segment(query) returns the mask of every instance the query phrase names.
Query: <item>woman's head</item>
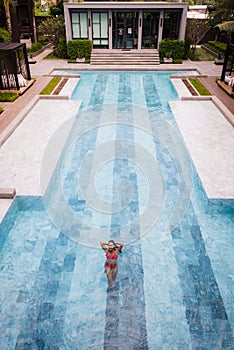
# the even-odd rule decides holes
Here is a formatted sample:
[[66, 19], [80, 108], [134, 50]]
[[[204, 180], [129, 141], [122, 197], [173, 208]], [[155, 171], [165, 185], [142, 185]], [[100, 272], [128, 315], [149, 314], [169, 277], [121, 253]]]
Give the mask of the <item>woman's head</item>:
[[115, 248], [115, 242], [113, 240], [109, 240], [108, 245], [108, 249], [109, 251], [113, 251]]

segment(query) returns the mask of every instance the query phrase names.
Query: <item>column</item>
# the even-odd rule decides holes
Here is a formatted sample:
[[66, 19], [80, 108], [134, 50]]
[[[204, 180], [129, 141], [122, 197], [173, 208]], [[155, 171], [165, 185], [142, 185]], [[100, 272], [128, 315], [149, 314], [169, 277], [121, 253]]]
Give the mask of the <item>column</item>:
[[91, 10], [88, 10], [88, 14], [87, 12], [88, 18], [88, 36], [89, 40], [91, 40], [92, 42], [93, 38], [92, 23], [92, 15]]
[[141, 10], [139, 10], [138, 25], [138, 45], [137, 49], [140, 50], [141, 50], [142, 44], [142, 35], [143, 19], [143, 11]]
[[67, 42], [70, 40], [72, 40], [72, 34], [71, 19], [68, 6], [64, 6], [64, 10], [65, 24], [66, 34], [66, 38]]
[[159, 22], [158, 37], [158, 42], [157, 46], [158, 44], [157, 48], [159, 48], [159, 44], [162, 39], [163, 35], [163, 30], [164, 14], [164, 10], [161, 10], [160, 13]]
[[108, 26], [109, 34], [108, 32], [109, 47], [108, 45], [109, 49], [112, 49], [113, 45], [112, 40], [113, 35], [112, 37], [112, 27], [113, 23], [112, 18], [112, 10], [109, 10], [108, 13]]
[[185, 36], [186, 27], [187, 15], [187, 7], [184, 7], [181, 16], [180, 26], [179, 33], [179, 40], [184, 40]]

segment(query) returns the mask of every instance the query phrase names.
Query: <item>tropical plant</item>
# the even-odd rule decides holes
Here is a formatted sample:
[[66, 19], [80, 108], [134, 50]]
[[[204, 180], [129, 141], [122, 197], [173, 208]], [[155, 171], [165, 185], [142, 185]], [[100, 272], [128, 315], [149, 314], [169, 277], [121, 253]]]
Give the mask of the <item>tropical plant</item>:
[[225, 21], [234, 21], [234, 1], [232, 0], [214, 0], [211, 7], [209, 8], [213, 11], [210, 12], [210, 21], [209, 21], [211, 26], [214, 26]]
[[5, 43], [10, 42], [10, 37], [8, 31], [2, 28], [0, 28], [0, 41], [1, 43]]
[[0, 1], [4, 4], [3, 5], [5, 11], [6, 21], [7, 30], [9, 34], [11, 40], [12, 36], [12, 27], [10, 14], [10, 10], [13, 9], [14, 9], [14, 0], [2, 0]]

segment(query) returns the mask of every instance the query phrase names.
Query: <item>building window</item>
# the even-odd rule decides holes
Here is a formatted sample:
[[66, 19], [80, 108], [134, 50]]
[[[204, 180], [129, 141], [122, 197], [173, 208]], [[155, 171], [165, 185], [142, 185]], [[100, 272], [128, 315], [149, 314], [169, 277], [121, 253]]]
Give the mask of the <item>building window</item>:
[[103, 13], [93, 12], [92, 15], [92, 19], [93, 39], [93, 47], [99, 47], [108, 48], [108, 13]]
[[177, 40], [179, 37], [179, 33], [180, 23], [181, 13], [179, 12], [165, 12], [164, 16], [163, 33], [163, 39], [167, 39], [166, 38], [173, 40]]
[[73, 39], [88, 39], [88, 28], [87, 13], [83, 12], [79, 13], [75, 12], [71, 14], [72, 30], [72, 35]]

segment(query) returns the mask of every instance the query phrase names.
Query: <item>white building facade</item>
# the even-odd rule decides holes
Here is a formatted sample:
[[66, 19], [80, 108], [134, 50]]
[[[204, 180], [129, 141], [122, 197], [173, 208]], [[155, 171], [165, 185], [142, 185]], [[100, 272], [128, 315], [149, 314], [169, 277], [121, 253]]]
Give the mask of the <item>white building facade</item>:
[[165, 2], [76, 2], [70, 1], [64, 3], [64, 8], [66, 32], [67, 41], [74, 39], [90, 39], [93, 43], [93, 48], [116, 49], [136, 49], [141, 50], [147, 48], [158, 49], [159, 42], [164, 38], [183, 40], [185, 35], [187, 10], [189, 6], [185, 3]]

